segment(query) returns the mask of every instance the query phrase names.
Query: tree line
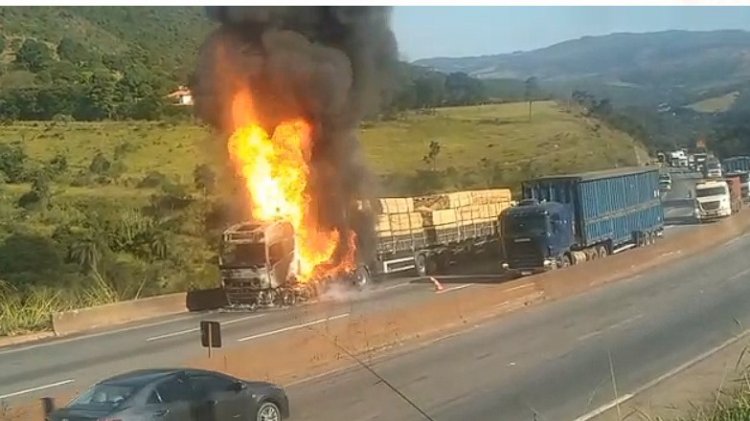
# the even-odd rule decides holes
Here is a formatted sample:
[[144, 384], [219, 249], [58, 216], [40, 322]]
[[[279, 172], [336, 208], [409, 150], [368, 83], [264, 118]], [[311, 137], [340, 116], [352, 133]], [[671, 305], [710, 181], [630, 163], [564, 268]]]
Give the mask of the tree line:
[[[177, 84], [164, 73], [148, 67], [148, 58], [138, 49], [122, 54], [101, 55], [88, 50], [85, 46], [69, 37], [64, 37], [53, 50], [47, 43], [27, 38], [15, 52], [15, 60], [0, 71], [6, 86], [0, 88], [0, 120], [15, 121], [75, 120], [81, 121], [122, 120], [157, 120], [168, 118], [188, 117], [191, 111], [189, 107], [174, 106], [166, 97], [169, 92], [177, 88]], [[473, 105], [488, 102], [492, 92], [482, 81], [461, 72], [445, 74], [401, 62], [394, 93], [374, 118], [383, 115], [387, 117], [401, 111], [446, 106]], [[6, 47], [4, 39], [0, 37], [0, 52]], [[32, 76], [31, 84], [23, 76]], [[14, 84], [14, 78], [22, 79]]]
[[[118, 54], [100, 54], [90, 51], [83, 44], [64, 36], [54, 49], [46, 43], [28, 37], [15, 52], [15, 60], [0, 68], [0, 72], [4, 85], [0, 90], [0, 120], [8, 121], [23, 120], [69, 120], [88, 121], [133, 119], [144, 120], [156, 120], [171, 116], [186, 116], [190, 112], [182, 107], [172, 106], [165, 95], [177, 87], [167, 74], [149, 67], [147, 57], [143, 51], [138, 49]], [[0, 36], [0, 51], [7, 49], [7, 43]]]

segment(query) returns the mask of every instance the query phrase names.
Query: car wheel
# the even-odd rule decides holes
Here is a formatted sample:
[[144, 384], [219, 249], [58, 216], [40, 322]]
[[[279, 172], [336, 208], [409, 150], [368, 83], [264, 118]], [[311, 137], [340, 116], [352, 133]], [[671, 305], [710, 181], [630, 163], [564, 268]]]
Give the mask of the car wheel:
[[279, 409], [277, 405], [271, 402], [263, 402], [258, 410], [256, 417], [256, 421], [282, 421], [281, 414]]

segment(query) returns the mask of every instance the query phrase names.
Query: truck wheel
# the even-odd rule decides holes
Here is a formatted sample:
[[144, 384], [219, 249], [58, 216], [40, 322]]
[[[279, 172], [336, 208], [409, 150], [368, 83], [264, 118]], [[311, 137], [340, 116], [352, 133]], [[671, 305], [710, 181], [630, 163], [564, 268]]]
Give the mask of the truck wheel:
[[597, 253], [599, 258], [603, 258], [607, 256], [608, 254], [607, 248], [605, 246], [601, 245], [597, 247]]
[[598, 252], [596, 248], [592, 248], [587, 250], [587, 257], [589, 261], [593, 261], [598, 259]]
[[429, 276], [435, 274], [437, 267], [436, 260], [434, 256], [429, 256], [425, 254], [420, 254], [415, 258], [416, 268], [418, 276], [423, 277]]
[[369, 271], [364, 267], [359, 267], [355, 272], [354, 282], [356, 286], [361, 289], [367, 286], [371, 283], [371, 279]]
[[571, 266], [571, 261], [569, 256], [567, 255], [563, 255], [558, 261], [558, 268], [565, 268]]
[[416, 256], [415, 261], [415, 265], [418, 277], [426, 277], [427, 275], [427, 259], [425, 255], [424, 254], [420, 254]]

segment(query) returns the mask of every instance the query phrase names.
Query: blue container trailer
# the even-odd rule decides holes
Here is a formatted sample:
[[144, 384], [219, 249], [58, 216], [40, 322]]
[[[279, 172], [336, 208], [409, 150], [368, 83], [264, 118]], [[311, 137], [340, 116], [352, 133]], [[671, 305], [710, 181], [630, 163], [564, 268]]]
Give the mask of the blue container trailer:
[[734, 156], [736, 157], [725, 158], [721, 163], [724, 168], [724, 171], [729, 173], [734, 172], [750, 172], [750, 156]]
[[505, 260], [503, 265], [507, 270], [528, 271], [537, 271], [566, 266], [599, 258], [628, 247], [651, 244], [663, 231], [664, 214], [659, 193], [659, 172], [657, 168], [637, 167], [591, 172], [579, 174], [541, 177], [523, 183], [523, 200], [515, 207], [506, 209], [500, 217], [500, 222]]

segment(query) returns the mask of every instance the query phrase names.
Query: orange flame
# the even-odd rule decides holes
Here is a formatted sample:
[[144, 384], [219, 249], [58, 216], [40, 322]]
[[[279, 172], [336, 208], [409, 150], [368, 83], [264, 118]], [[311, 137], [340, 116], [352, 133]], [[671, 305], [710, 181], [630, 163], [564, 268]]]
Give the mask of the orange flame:
[[313, 203], [307, 189], [310, 175], [310, 161], [312, 145], [312, 129], [309, 123], [301, 118], [286, 120], [277, 125], [270, 136], [258, 123], [250, 91], [241, 91], [234, 98], [231, 111], [235, 130], [228, 142], [229, 153], [238, 171], [242, 175], [251, 198], [253, 219], [263, 222], [281, 220], [289, 222], [295, 230], [296, 255], [299, 265], [297, 276], [299, 280], [305, 282], [313, 278], [337, 274], [354, 267], [354, 234], [348, 237], [348, 252], [341, 262], [333, 262], [334, 255], [340, 240], [340, 232], [319, 227], [312, 211]]

